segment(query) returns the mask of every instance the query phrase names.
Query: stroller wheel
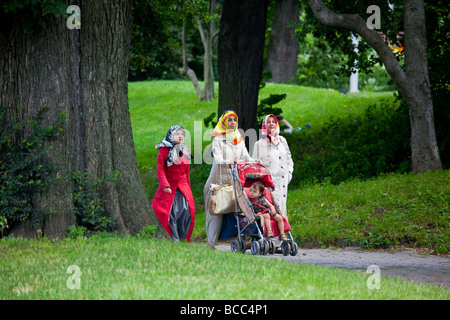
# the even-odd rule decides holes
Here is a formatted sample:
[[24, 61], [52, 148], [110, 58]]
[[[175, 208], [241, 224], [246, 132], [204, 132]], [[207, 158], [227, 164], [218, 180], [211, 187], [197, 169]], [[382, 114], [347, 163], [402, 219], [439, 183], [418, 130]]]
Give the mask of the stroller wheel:
[[231, 243], [231, 251], [233, 252], [237, 252], [241, 250], [240, 244], [237, 240], [233, 240]]
[[231, 251], [234, 252], [239, 252], [244, 253], [246, 249], [245, 250], [245, 245], [243, 241], [239, 239], [240, 240], [233, 240], [231, 243]]
[[246, 249], [246, 245], [245, 241], [244, 241], [241, 239], [239, 239], [239, 241], [240, 249], [241, 253], [245, 253], [247, 248]]
[[269, 249], [268, 253], [270, 254], [274, 254], [275, 250], [273, 242], [270, 240], [268, 240], [269, 244]]
[[292, 242], [291, 245], [290, 255], [292, 256], [296, 256], [298, 252], [298, 245], [294, 242]]
[[283, 241], [282, 245], [281, 246], [282, 253], [284, 256], [288, 256], [289, 255], [291, 250], [291, 246], [289, 242]]
[[251, 251], [252, 255], [256, 255], [260, 253], [260, 245], [258, 241], [252, 241], [251, 246]]
[[265, 255], [269, 253], [270, 248], [270, 244], [268, 240], [264, 240], [264, 249], [262, 254]]

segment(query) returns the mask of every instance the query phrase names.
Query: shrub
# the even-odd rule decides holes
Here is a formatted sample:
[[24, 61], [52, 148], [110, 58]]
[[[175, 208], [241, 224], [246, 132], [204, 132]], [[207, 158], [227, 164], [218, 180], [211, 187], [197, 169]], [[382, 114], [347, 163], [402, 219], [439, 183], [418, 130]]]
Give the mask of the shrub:
[[74, 182], [74, 210], [77, 217], [77, 223], [79, 226], [83, 226], [90, 230], [99, 231], [104, 231], [113, 224], [112, 217], [108, 217], [104, 205], [106, 201], [100, 196], [99, 191], [104, 182], [112, 182], [116, 180], [119, 174], [119, 171], [114, 171], [109, 175], [108, 175], [103, 178], [92, 178], [92, 174], [88, 171], [82, 172], [79, 171], [72, 174], [72, 178]]
[[139, 237], [146, 238], [154, 238], [156, 235], [157, 226], [155, 225], [148, 225], [146, 226], [140, 230], [139, 235]]
[[371, 105], [362, 115], [351, 115], [347, 117], [338, 119], [332, 119], [321, 128], [307, 128], [286, 136], [288, 140], [295, 165], [295, 173], [292, 183], [293, 187], [303, 182], [329, 182], [335, 184], [351, 178], [367, 178], [375, 176], [381, 173], [393, 172], [400, 173], [411, 171], [409, 138], [410, 132], [410, 127], [407, 107], [403, 105], [388, 105], [383, 102], [379, 105]]
[[[12, 228], [18, 222], [29, 220], [36, 224], [45, 214], [33, 206], [32, 199], [44, 190], [53, 167], [50, 163], [42, 159], [46, 151], [52, 148], [48, 143], [62, 131], [62, 126], [65, 121], [64, 113], [60, 114], [53, 125], [42, 127], [43, 114], [47, 110], [47, 106], [43, 106], [31, 120], [21, 122], [17, 120], [17, 115], [13, 115], [10, 120], [7, 116], [5, 107], [0, 107], [0, 217], [4, 217]], [[28, 123], [29, 130], [25, 131]]]

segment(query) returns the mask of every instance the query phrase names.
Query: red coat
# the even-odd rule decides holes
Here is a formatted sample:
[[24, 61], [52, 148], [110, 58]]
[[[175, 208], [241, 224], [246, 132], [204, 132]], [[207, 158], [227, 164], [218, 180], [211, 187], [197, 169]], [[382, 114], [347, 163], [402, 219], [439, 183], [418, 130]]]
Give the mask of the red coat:
[[[165, 164], [169, 152], [169, 148], [165, 147], [160, 147], [157, 162], [157, 178], [159, 182], [159, 186], [151, 205], [162, 225], [171, 237], [170, 229], [168, 224], [169, 220], [169, 216], [177, 188], [183, 193], [188, 202], [191, 216], [191, 225], [186, 239], [189, 243], [194, 226], [195, 218], [195, 204], [191, 189], [190, 181], [189, 164], [184, 161], [180, 164], [174, 164], [168, 168]], [[168, 187], [170, 186], [172, 194], [164, 192], [164, 188]], [[184, 159], [184, 154], [180, 159]]]

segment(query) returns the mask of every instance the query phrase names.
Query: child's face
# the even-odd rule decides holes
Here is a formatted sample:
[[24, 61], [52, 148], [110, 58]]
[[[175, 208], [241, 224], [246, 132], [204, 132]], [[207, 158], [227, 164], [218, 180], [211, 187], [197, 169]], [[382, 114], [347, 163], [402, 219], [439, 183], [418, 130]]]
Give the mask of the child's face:
[[175, 132], [173, 136], [173, 141], [178, 144], [183, 142], [184, 138], [184, 134], [183, 130], [179, 130]]
[[249, 190], [249, 194], [250, 198], [258, 198], [261, 194], [258, 189], [258, 188], [252, 186]]

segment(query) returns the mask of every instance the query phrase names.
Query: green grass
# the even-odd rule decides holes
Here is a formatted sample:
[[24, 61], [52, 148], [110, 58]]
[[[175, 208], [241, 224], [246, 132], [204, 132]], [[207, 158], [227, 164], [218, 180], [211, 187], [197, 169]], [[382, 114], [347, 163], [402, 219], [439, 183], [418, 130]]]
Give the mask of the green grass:
[[[192, 133], [194, 132], [194, 122], [203, 120], [213, 112], [217, 113], [218, 98], [208, 102], [199, 102], [194, 89], [190, 81], [162, 81], [153, 81], [133, 82], [129, 83], [129, 104], [132, 123], [133, 135], [139, 165], [148, 169], [153, 169], [156, 165], [157, 150], [153, 147], [164, 138], [169, 127], [174, 124], [179, 124]], [[327, 121], [332, 117], [337, 117], [357, 112], [363, 112], [368, 105], [378, 103], [381, 99], [393, 101], [394, 97], [392, 92], [380, 93], [372, 93], [366, 92], [344, 95], [334, 90], [310, 88], [293, 85], [284, 85], [268, 83], [265, 88], [260, 91], [260, 99], [266, 98], [271, 94], [287, 93], [287, 98], [275, 106], [282, 108], [284, 117], [295, 127], [302, 127], [307, 124], [318, 126]], [[202, 133], [208, 129], [202, 124]]]
[[[389, 175], [362, 182], [357, 180], [349, 181], [336, 186], [330, 185], [314, 185], [295, 190], [291, 188], [288, 195], [288, 210], [290, 221], [296, 240], [303, 244], [312, 243], [321, 246], [341, 244], [360, 244], [368, 248], [405, 245], [435, 249], [440, 253], [445, 253], [450, 242], [449, 237], [449, 212], [450, 194], [449, 171], [416, 175]], [[155, 173], [157, 150], [153, 147], [163, 139], [170, 125], [179, 124], [185, 127], [188, 131], [193, 132], [195, 120], [200, 122], [212, 112], [217, 112], [217, 99], [209, 102], [199, 102], [191, 83], [187, 81], [147, 81], [129, 83], [129, 99], [134, 138], [141, 177], [150, 202], [156, 191], [158, 184]], [[284, 85], [268, 83], [260, 92], [260, 100], [272, 94], [287, 93], [287, 98], [278, 104], [283, 110], [283, 114], [294, 127], [302, 127], [309, 123], [313, 128], [318, 127], [332, 118], [340, 118], [352, 113], [362, 113], [369, 106], [383, 101], [394, 102], [393, 92], [379, 93], [362, 92], [345, 96], [334, 90], [310, 88], [293, 85]], [[193, 238], [202, 240], [206, 238], [205, 217], [203, 209], [203, 187], [209, 174], [210, 166], [205, 164], [191, 164], [192, 188], [196, 205], [196, 222]], [[210, 141], [206, 140], [202, 145], [203, 149]], [[202, 133], [209, 129], [202, 126]], [[191, 135], [192, 145], [195, 138]]]
[[439, 172], [430, 172], [416, 175], [412, 174], [391, 174], [364, 181], [353, 180], [336, 185], [317, 185], [289, 192], [288, 210], [295, 237], [300, 243], [315, 242], [319, 245], [342, 244], [356, 243], [367, 247], [385, 247], [406, 245], [411, 247], [430, 248], [439, 253], [447, 253], [447, 247], [450, 243], [450, 170]]
[[313, 127], [318, 127], [330, 120], [331, 117], [337, 118], [352, 114], [363, 112], [368, 105], [377, 104], [381, 100], [394, 101], [394, 96], [393, 92], [363, 92], [344, 95], [335, 90], [304, 87], [296, 85], [285, 85], [268, 83], [265, 88], [260, 91], [260, 99], [268, 97], [271, 94], [281, 94], [286, 93], [288, 97], [275, 106], [282, 108], [284, 117], [291, 123], [293, 127], [302, 127], [309, 124]]
[[[0, 239], [0, 299], [269, 299], [450, 299], [450, 291], [433, 285], [421, 284], [382, 276], [381, 290], [368, 290], [365, 270], [355, 271], [302, 264], [233, 253], [213, 251], [204, 247], [205, 220], [202, 191], [210, 166], [192, 164], [191, 178], [197, 211], [194, 236], [202, 240], [190, 244], [128, 236], [51, 241], [47, 239], [27, 240], [8, 238]], [[321, 245], [332, 244], [341, 238], [347, 241], [367, 241], [368, 247], [378, 241], [383, 245], [401, 243], [406, 236], [419, 246], [433, 245], [443, 249], [448, 242], [449, 171], [419, 175], [389, 175], [362, 182], [355, 180], [336, 185], [313, 185], [288, 192], [288, 206], [292, 231], [300, 244], [315, 240]], [[141, 175], [149, 200], [153, 198], [157, 185], [155, 173], [157, 151], [153, 147], [164, 138], [170, 125], [179, 124], [193, 132], [194, 121], [200, 121], [217, 109], [217, 100], [209, 102], [198, 102], [191, 84], [185, 80], [129, 83], [130, 110], [135, 144]], [[281, 104], [285, 116], [295, 128], [310, 123], [314, 127], [330, 119], [351, 112], [361, 112], [369, 105], [383, 99], [393, 99], [391, 93], [379, 94], [362, 93], [351, 96], [343, 96], [335, 91], [284, 85], [269, 84], [261, 92], [262, 97], [275, 93], [287, 93], [288, 97]], [[67, 282], [74, 275], [66, 272], [74, 264], [81, 270], [80, 289], [69, 290]], [[267, 295], [267, 283], [271, 283], [270, 296]]]
[[[5, 239], [0, 240], [0, 299], [191, 299], [195, 300], [218, 299], [286, 299], [450, 299], [450, 291], [433, 285], [417, 284], [407, 281], [382, 276], [380, 290], [369, 290], [367, 286], [368, 275], [362, 270], [358, 272], [337, 268], [330, 268], [287, 262], [276, 259], [268, 259], [235, 253], [212, 251], [199, 244], [174, 243], [163, 240], [151, 240], [135, 237], [113, 237], [82, 240], [53, 241], [44, 239], [39, 240]], [[76, 274], [66, 272], [71, 265], [76, 265], [80, 272], [80, 289], [70, 289], [67, 284], [71, 285]], [[267, 295], [267, 283], [271, 283], [270, 296]]]
[[[201, 123], [202, 134], [211, 129], [203, 126], [203, 120], [213, 112], [217, 113], [218, 98], [208, 102], [199, 102], [194, 89], [190, 81], [146, 81], [129, 83], [129, 104], [133, 134], [138, 163], [143, 183], [147, 193], [147, 197], [151, 200], [157, 190], [156, 169], [157, 150], [153, 147], [164, 138], [170, 126], [176, 124], [183, 126], [191, 135], [191, 145], [187, 144], [194, 153], [194, 122]], [[390, 101], [394, 100], [393, 92], [379, 93], [362, 92], [345, 96], [334, 90], [301, 87], [293, 85], [284, 85], [268, 83], [265, 88], [260, 91], [260, 99], [266, 98], [271, 94], [287, 93], [287, 98], [276, 105], [282, 108], [284, 117], [295, 127], [302, 127], [308, 124], [314, 127], [319, 126], [333, 117], [338, 117], [357, 112], [363, 112], [367, 106], [378, 103], [382, 99]], [[199, 213], [203, 211], [203, 186], [209, 174], [209, 166], [198, 164], [191, 165], [193, 192]], [[205, 148], [210, 142], [210, 136], [205, 135], [201, 148]]]

